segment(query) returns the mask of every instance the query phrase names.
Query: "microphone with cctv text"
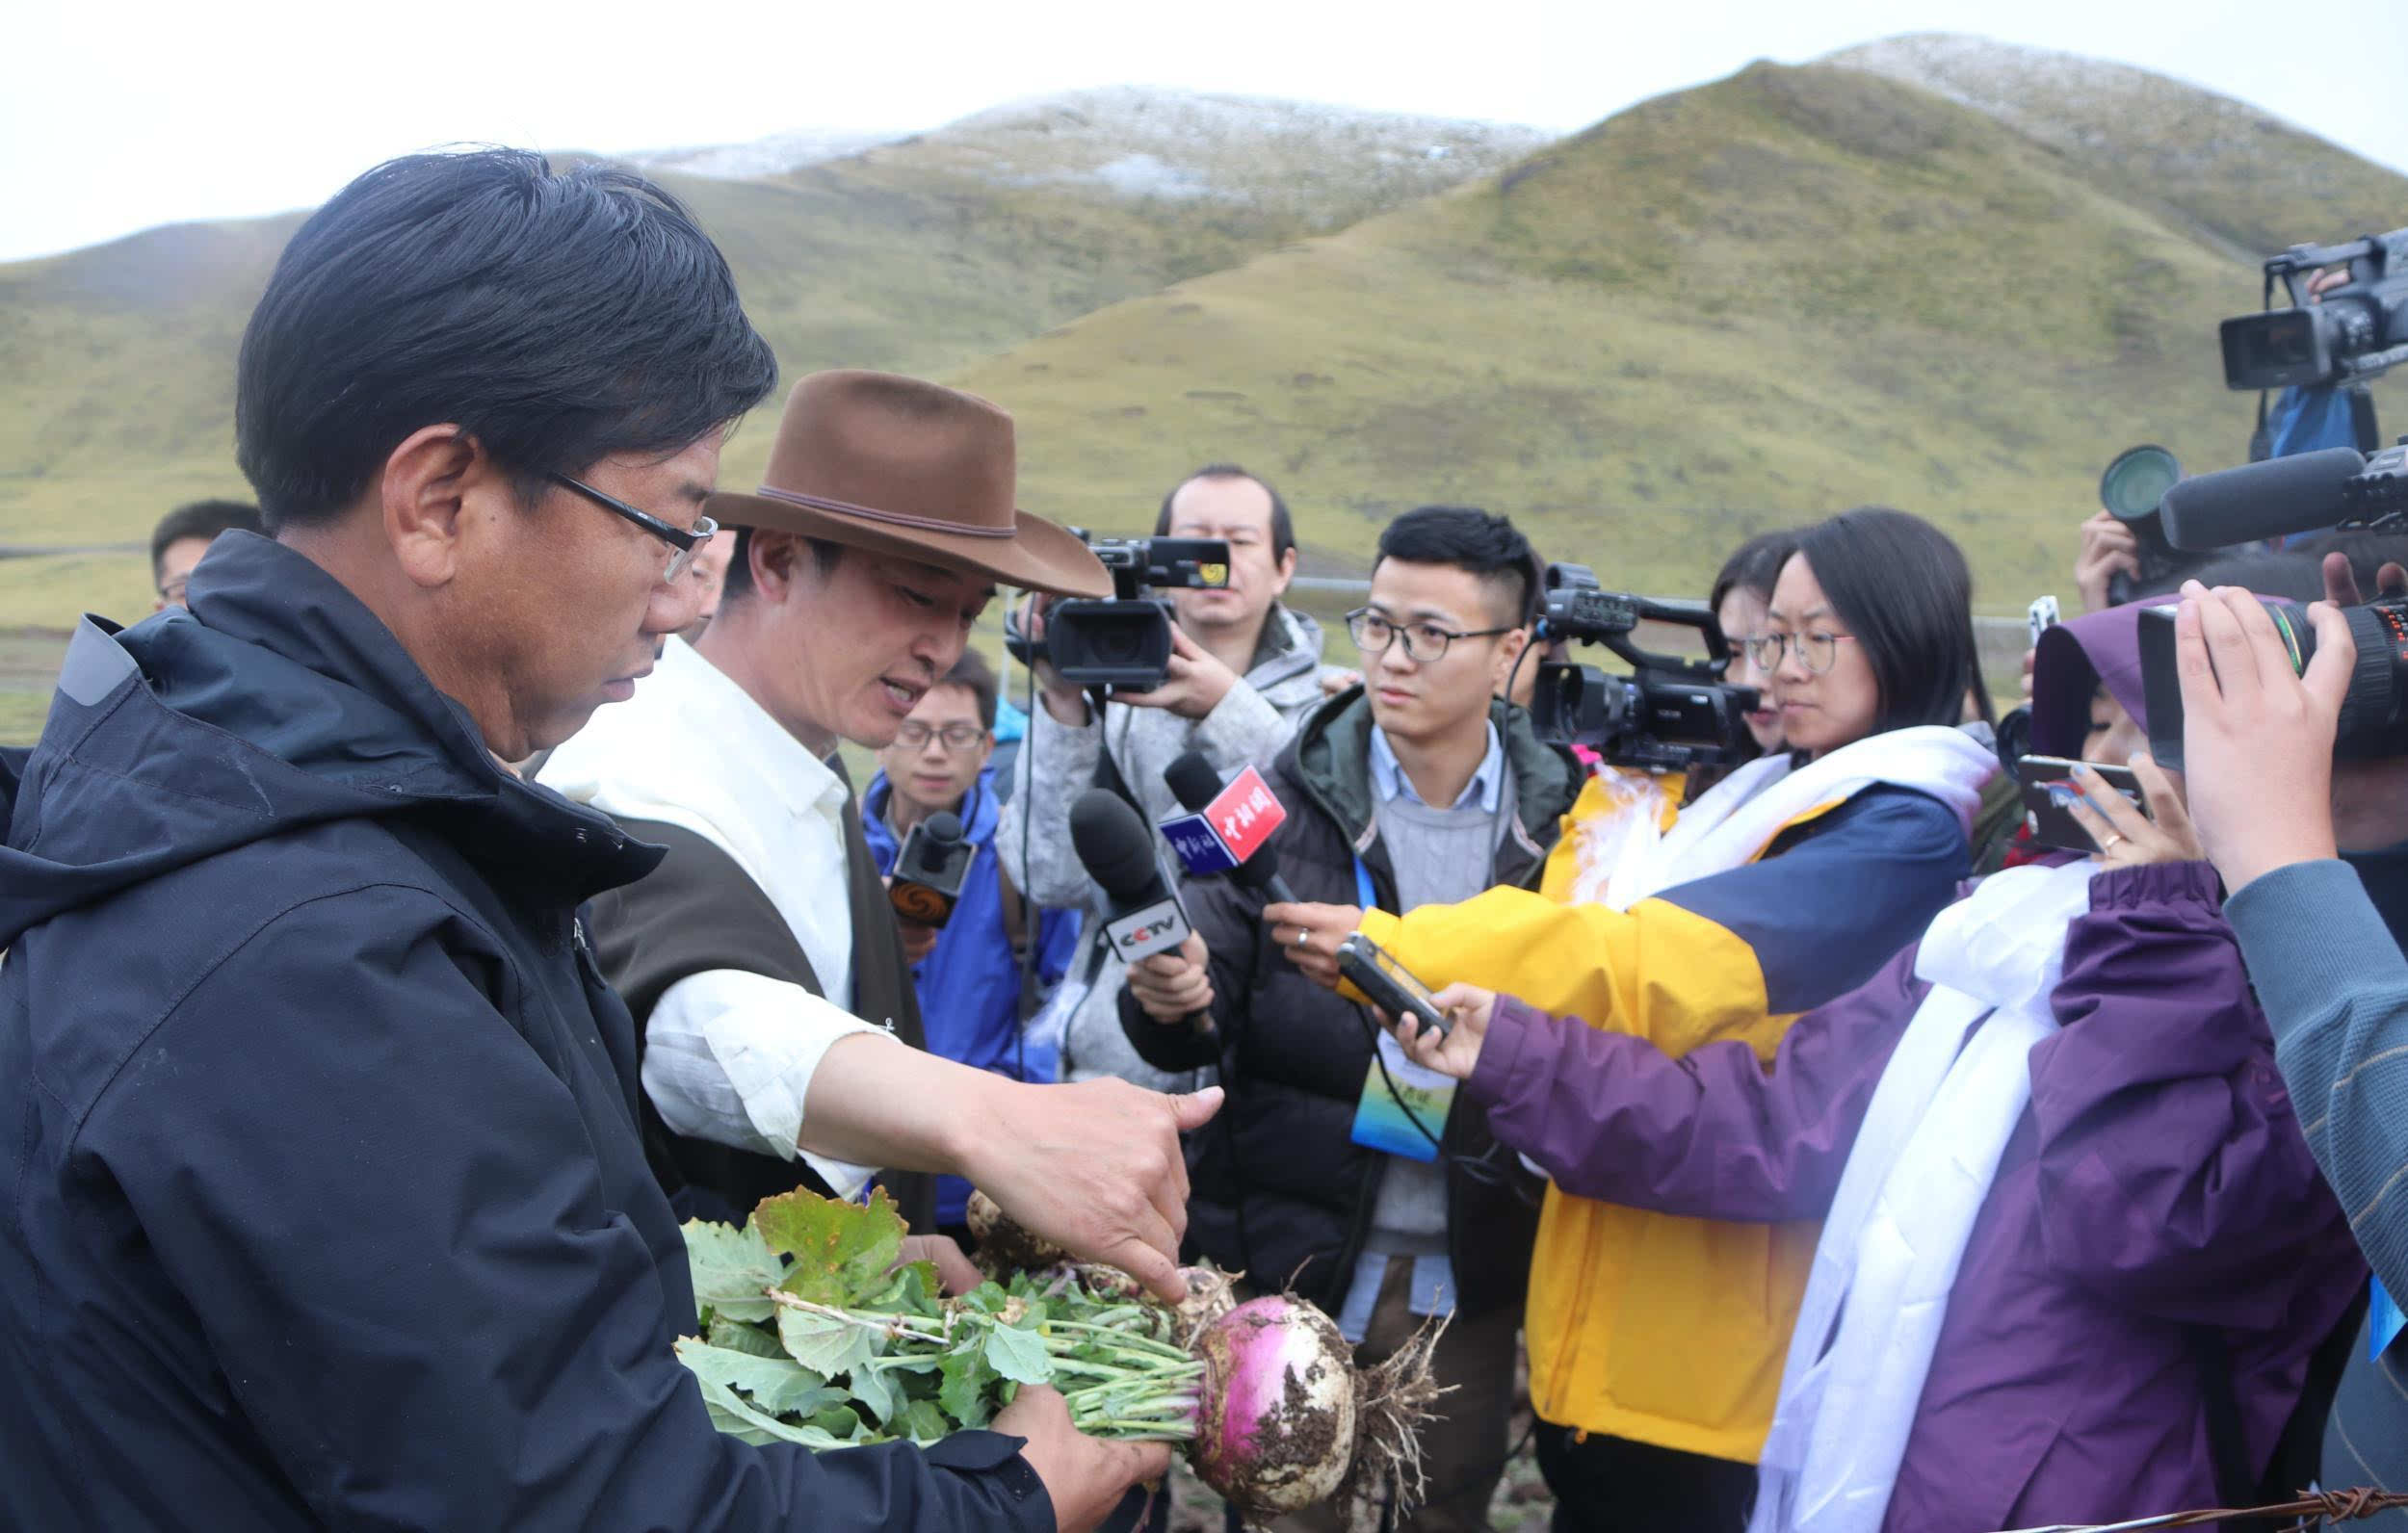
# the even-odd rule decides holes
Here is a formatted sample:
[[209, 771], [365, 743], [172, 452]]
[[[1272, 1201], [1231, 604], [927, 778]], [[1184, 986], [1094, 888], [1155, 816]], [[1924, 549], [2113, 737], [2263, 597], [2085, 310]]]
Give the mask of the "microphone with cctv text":
[[1191, 930], [1185, 912], [1155, 857], [1153, 836], [1137, 811], [1115, 793], [1104, 789], [1088, 789], [1074, 802], [1070, 816], [1070, 841], [1083, 866], [1106, 897], [1104, 932], [1114, 953], [1126, 964], [1180, 947]]
[[888, 883], [889, 899], [900, 918], [927, 926], [943, 927], [955, 908], [977, 849], [966, 838], [961, 820], [953, 813], [939, 813], [927, 818], [909, 832], [900, 847]]
[[2159, 508], [2166, 540], [2183, 550], [2207, 551], [2339, 524], [2352, 514], [2347, 487], [2367, 466], [2367, 460], [2350, 448], [2336, 447], [2204, 474], [2177, 482], [2165, 491]]
[[1273, 902], [1298, 903], [1298, 897], [1278, 871], [1278, 856], [1267, 841], [1286, 817], [1284, 809], [1257, 770], [1250, 766], [1226, 784], [1202, 753], [1191, 750], [1173, 761], [1165, 772], [1165, 782], [1189, 813], [1165, 821], [1161, 828], [1191, 877], [1224, 876]]

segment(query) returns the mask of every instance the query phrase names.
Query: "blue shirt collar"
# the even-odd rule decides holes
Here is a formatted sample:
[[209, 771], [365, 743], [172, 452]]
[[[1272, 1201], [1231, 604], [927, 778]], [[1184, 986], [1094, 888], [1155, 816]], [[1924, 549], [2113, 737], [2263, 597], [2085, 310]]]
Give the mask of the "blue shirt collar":
[[[1501, 737], [1493, 720], [1488, 723], [1486, 754], [1462, 792], [1449, 809], [1476, 806], [1492, 815], [1499, 809], [1505, 765]], [[1402, 769], [1383, 731], [1375, 726], [1371, 733], [1370, 766], [1372, 783], [1382, 803], [1401, 797], [1417, 805], [1425, 803]]]

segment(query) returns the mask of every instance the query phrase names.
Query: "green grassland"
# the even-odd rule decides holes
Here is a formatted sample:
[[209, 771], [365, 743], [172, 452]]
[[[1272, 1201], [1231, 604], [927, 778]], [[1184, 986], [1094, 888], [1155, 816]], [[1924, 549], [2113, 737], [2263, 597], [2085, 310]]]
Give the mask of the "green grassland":
[[[2093, 508], [2097, 470], [2125, 444], [2160, 440], [2196, 468], [2243, 456], [2251, 402], [2222, 389], [2214, 325], [2255, 299], [2254, 273], [2163, 208], [2124, 197], [2123, 179], [1924, 91], [1839, 67], [1757, 65], [1733, 79], [1641, 105], [1505, 172], [1324, 238], [1103, 311], [962, 372], [958, 380], [1009, 405], [1021, 420], [1023, 500], [1043, 513], [1119, 530], [1139, 524], [1159, 486], [1200, 458], [1235, 455], [1279, 479], [1312, 545], [1361, 548], [1395, 510], [1421, 501], [1474, 501], [1523, 518], [1549, 552], [1595, 563], [1608, 580], [1660, 592], [1697, 589], [1743, 533], [1871, 501], [1928, 513], [1962, 538], [1992, 611], [2066, 584], [2072, 524]], [[2362, 166], [2352, 207], [2326, 207], [2308, 228], [2375, 227], [2408, 210], [2408, 180]], [[2232, 197], [2282, 202], [2283, 158], [2234, 153]]]

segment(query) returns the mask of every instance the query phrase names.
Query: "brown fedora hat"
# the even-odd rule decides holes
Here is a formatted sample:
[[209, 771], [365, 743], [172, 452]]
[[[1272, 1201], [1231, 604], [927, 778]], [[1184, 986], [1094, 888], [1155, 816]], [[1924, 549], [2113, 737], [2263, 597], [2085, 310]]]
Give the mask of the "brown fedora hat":
[[1061, 595], [1102, 597], [1112, 594], [1112, 577], [1077, 536], [1015, 507], [1016, 453], [1011, 416], [984, 400], [920, 379], [867, 371], [844, 370], [814, 373], [796, 383], [783, 410], [762, 485], [755, 495], [723, 490], [710, 497], [704, 510], [722, 525], [774, 529], [951, 568], [982, 572], [1010, 585]]

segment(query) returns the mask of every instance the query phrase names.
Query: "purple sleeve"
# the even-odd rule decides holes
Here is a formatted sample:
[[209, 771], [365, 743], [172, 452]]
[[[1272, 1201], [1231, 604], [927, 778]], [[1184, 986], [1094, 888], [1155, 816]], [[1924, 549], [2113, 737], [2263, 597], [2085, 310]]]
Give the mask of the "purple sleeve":
[[2264, 1329], [2282, 1322], [2307, 1246], [2341, 1239], [2341, 1213], [2316, 1167], [2275, 1064], [2270, 1034], [2250, 990], [2237, 944], [2218, 908], [2215, 874], [2205, 863], [2109, 870], [2093, 882], [2091, 911], [2072, 922], [2055, 1009], [2063, 1029], [2031, 1052], [2032, 1109], [2039, 1139], [2040, 1229], [2051, 1262], [2074, 1280], [2122, 1304], [2178, 1322]]
[[1468, 1090], [1502, 1143], [1534, 1160], [1568, 1194], [1679, 1215], [1739, 1221], [1777, 1221], [1819, 1217], [1827, 1208], [1874, 1085], [1927, 987], [1915, 980], [1911, 948], [1864, 985], [1795, 1020], [1767, 1071], [1743, 1041], [1710, 1044], [1675, 1060], [1643, 1039], [1536, 1012], [1515, 999], [1501, 998]]

